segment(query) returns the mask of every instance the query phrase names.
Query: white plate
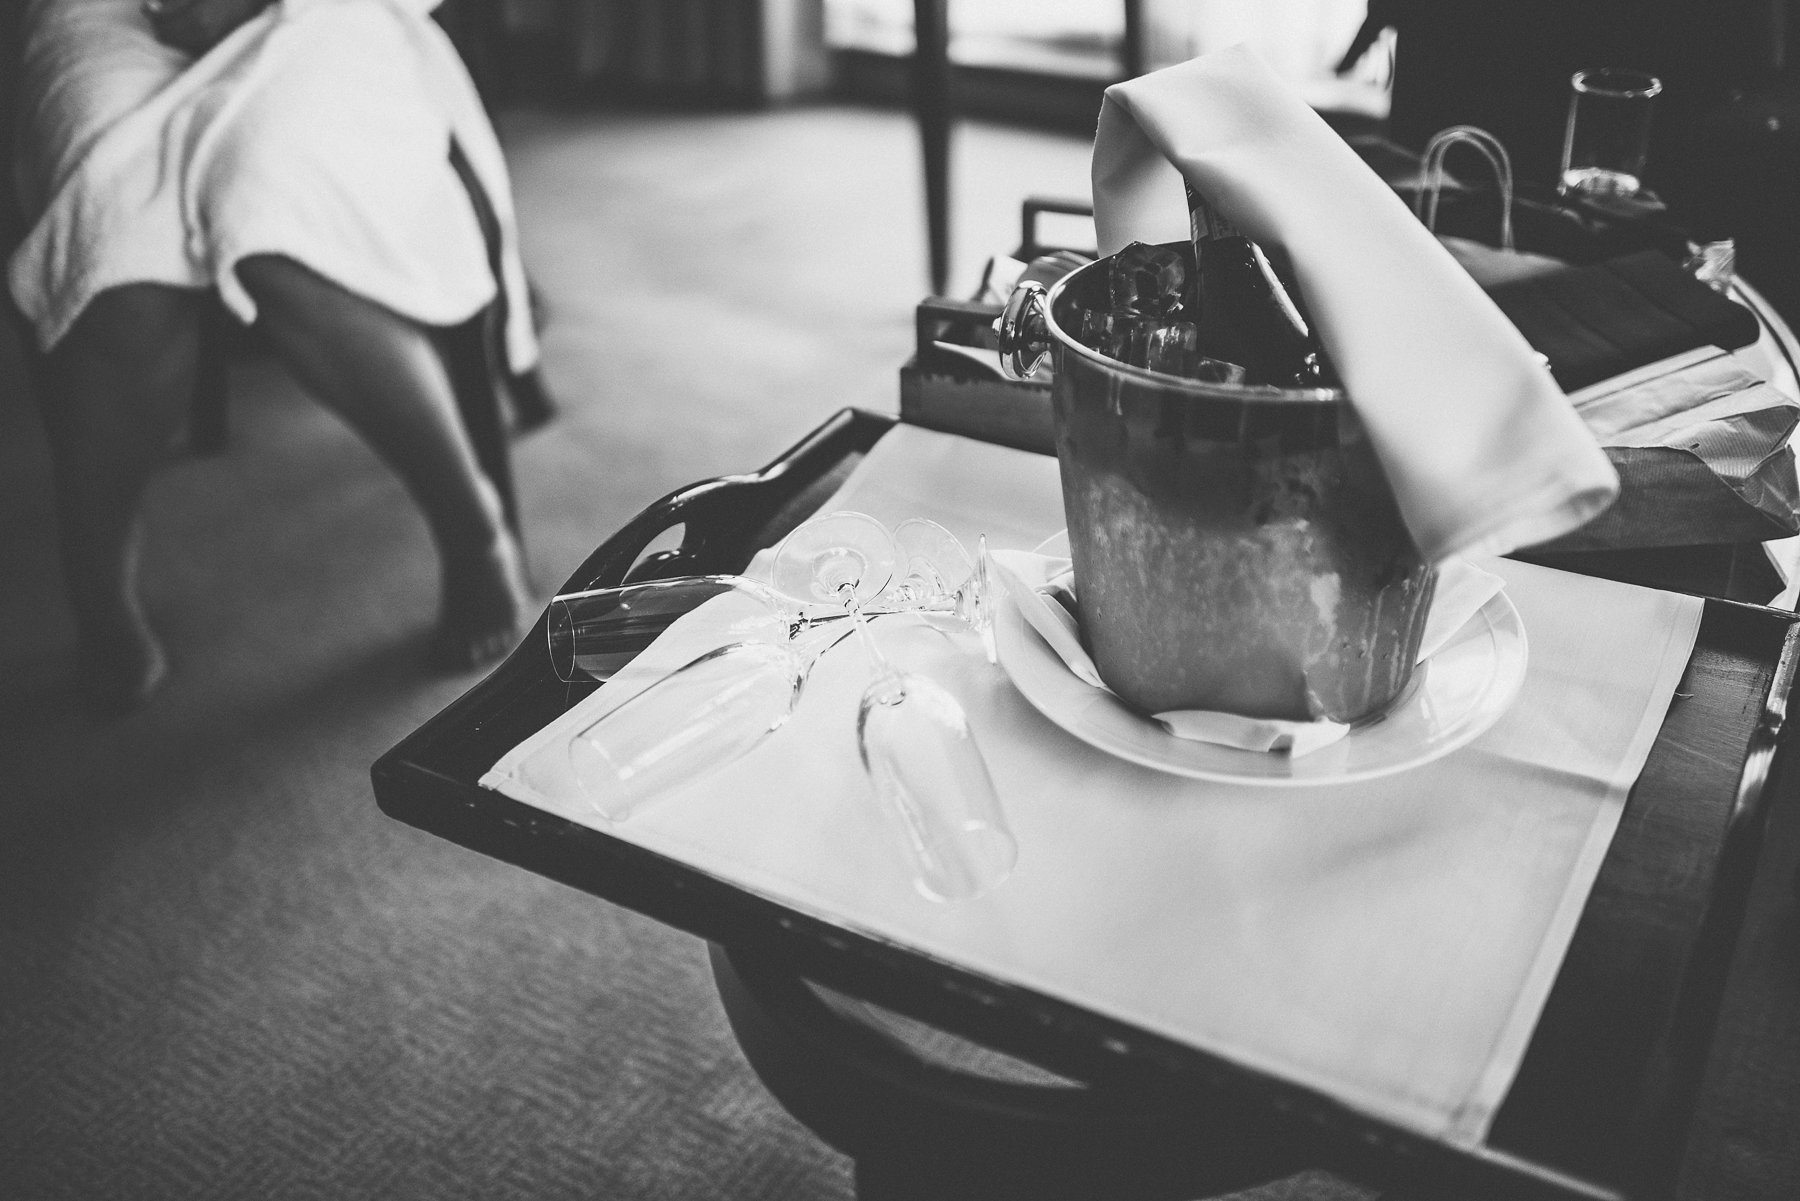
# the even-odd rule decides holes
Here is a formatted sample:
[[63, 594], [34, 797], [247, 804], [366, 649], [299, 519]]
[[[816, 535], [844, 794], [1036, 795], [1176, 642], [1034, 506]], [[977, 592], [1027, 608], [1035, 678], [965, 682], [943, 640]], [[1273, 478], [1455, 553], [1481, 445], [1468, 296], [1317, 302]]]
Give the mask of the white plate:
[[1051, 721], [1099, 750], [1147, 767], [1189, 777], [1254, 785], [1310, 785], [1370, 779], [1422, 765], [1466, 744], [1493, 725], [1515, 698], [1523, 682], [1529, 651], [1520, 615], [1503, 592], [1487, 602], [1442, 649], [1418, 669], [1407, 688], [1382, 716], [1358, 725], [1338, 742], [1300, 757], [1243, 750], [1173, 737], [1154, 721], [1136, 714], [1110, 693], [1086, 684], [1070, 671], [1008, 599], [996, 607], [997, 645], [1000, 661], [1021, 693]]

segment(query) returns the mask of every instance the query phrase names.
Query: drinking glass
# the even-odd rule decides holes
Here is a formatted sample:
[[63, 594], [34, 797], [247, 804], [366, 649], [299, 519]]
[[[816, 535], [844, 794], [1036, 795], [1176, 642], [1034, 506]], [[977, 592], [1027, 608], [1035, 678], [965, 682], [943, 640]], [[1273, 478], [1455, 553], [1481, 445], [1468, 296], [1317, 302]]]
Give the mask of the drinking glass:
[[1017, 860], [1017, 845], [1008, 827], [992, 779], [964, 711], [956, 697], [927, 675], [897, 670], [878, 649], [869, 626], [858, 613], [855, 617], [872, 664], [873, 678], [860, 697], [857, 726], [858, 755], [876, 795], [884, 823], [910, 867], [915, 889], [929, 900], [951, 902], [974, 899], [992, 890], [1009, 876]]
[[880, 593], [892, 578], [897, 550], [885, 526], [863, 513], [838, 513], [801, 524], [777, 548], [771, 571], [774, 587], [738, 576], [688, 577], [590, 593], [588, 621], [575, 622], [579, 607], [562, 605], [569, 622], [566, 638], [551, 640], [555, 662], [614, 669], [628, 657], [623, 649], [672, 624], [684, 600], [700, 603], [729, 591], [748, 600], [749, 617], [733, 621], [725, 635], [750, 634], [709, 651], [603, 713], [571, 739], [567, 753], [578, 784], [595, 810], [610, 821], [623, 821], [673, 786], [702, 777], [747, 753], [791, 717], [814, 663], [853, 629], [848, 624], [818, 629], [794, 614], [794, 605], [827, 604], [841, 617], [851, 607]]
[[[926, 675], [897, 669], [878, 648], [855, 581], [864, 562], [899, 562], [898, 588], [881, 590], [879, 599], [921, 605], [952, 596], [973, 597], [978, 590], [965, 587], [977, 574], [960, 545], [940, 524], [920, 519], [903, 523], [891, 534], [862, 514], [838, 513], [801, 525], [777, 550], [771, 573], [777, 589], [789, 594], [837, 598], [853, 622], [869, 658], [873, 676], [859, 699], [857, 729], [858, 756], [875, 792], [883, 819], [910, 867], [915, 888], [931, 901], [961, 901], [981, 896], [1009, 875], [1016, 859], [1016, 845], [1008, 829], [990, 776], [961, 705], [951, 693]], [[895, 550], [894, 560], [879, 556], [878, 530]], [[960, 581], [944, 575], [946, 562], [969, 573]]]
[[1559, 189], [1565, 195], [1630, 199], [1640, 191], [1654, 98], [1662, 91], [1661, 80], [1644, 72], [1619, 67], [1576, 72], [1571, 79], [1571, 93], [1561, 165]]
[[804, 621], [797, 607], [760, 581], [736, 575], [704, 575], [678, 577], [559, 595], [550, 601], [546, 637], [554, 670], [562, 681], [609, 680], [682, 616], [715, 597], [736, 591], [760, 603], [750, 607], [747, 616], [734, 619], [724, 632], [730, 642], [772, 637], [785, 621], [793, 634]]

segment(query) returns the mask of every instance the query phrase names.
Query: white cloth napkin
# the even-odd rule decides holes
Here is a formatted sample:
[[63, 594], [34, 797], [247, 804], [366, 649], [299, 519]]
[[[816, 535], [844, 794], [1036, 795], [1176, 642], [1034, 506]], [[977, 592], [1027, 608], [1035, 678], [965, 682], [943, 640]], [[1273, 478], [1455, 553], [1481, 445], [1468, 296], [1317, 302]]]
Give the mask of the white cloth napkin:
[[[1059, 597], [1073, 597], [1073, 575], [1070, 559], [1052, 554], [1003, 550], [993, 553], [995, 569], [1012, 602], [1075, 676], [1093, 687], [1110, 692], [1081, 641], [1077, 619]], [[1260, 752], [1282, 752], [1297, 757], [1333, 744], [1349, 733], [1350, 725], [1329, 720], [1303, 721], [1259, 718], [1208, 710], [1169, 710], [1151, 716], [1174, 737]], [[1440, 566], [1438, 584], [1417, 659], [1422, 663], [1440, 648], [1504, 586], [1499, 577], [1456, 557]]]
[[1618, 491], [1615, 472], [1524, 338], [1380, 178], [1250, 51], [1234, 47], [1112, 86], [1105, 94], [1092, 161], [1093, 202], [1101, 253], [1113, 253], [1132, 240], [1164, 242], [1188, 237], [1182, 177], [1254, 240], [1286, 248], [1316, 329], [1367, 428], [1413, 538], [1432, 562], [1457, 554], [1499, 554], [1568, 533], [1607, 507]]

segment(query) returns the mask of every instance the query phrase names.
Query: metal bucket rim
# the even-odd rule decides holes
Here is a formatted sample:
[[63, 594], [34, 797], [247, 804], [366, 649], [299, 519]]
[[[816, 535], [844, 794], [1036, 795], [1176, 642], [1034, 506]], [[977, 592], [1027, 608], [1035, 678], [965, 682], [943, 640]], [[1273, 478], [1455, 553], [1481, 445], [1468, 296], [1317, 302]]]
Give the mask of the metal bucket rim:
[[1291, 404], [1347, 404], [1348, 394], [1340, 388], [1283, 388], [1273, 385], [1237, 385], [1194, 380], [1128, 364], [1099, 353], [1063, 331], [1056, 319], [1056, 308], [1064, 292], [1075, 278], [1089, 271], [1103, 268], [1111, 256], [1098, 259], [1066, 274], [1053, 285], [1043, 301], [1045, 325], [1065, 352], [1072, 352], [1106, 369], [1146, 383], [1191, 394], [1197, 398]]

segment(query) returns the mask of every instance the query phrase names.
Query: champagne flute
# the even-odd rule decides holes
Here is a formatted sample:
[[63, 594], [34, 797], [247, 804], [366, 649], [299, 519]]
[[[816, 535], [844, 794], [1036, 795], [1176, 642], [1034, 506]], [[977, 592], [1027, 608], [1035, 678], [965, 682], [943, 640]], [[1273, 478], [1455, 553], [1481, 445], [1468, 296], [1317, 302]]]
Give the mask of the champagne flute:
[[628, 820], [646, 804], [680, 784], [698, 779], [742, 756], [785, 723], [795, 710], [813, 665], [823, 653], [852, 631], [840, 629], [817, 632], [811, 642], [736, 641], [710, 650], [612, 708], [578, 732], [568, 745], [569, 761], [581, 790], [596, 812], [613, 823]]
[[553, 669], [562, 681], [609, 680], [648, 647], [679, 618], [717, 597], [737, 592], [758, 603], [746, 614], [732, 619], [722, 631], [727, 641], [738, 642], [768, 637], [784, 623], [790, 639], [804, 627], [800, 615], [784, 613], [790, 602], [759, 581], [734, 575], [697, 575], [675, 577], [558, 595], [549, 603], [547, 639]]
[[[891, 534], [879, 522], [863, 514], [839, 513], [802, 524], [777, 549], [774, 564], [775, 589], [740, 577], [684, 577], [659, 590], [654, 584], [609, 590], [611, 640], [589, 640], [585, 655], [571, 649], [567, 663], [586, 661], [606, 670], [630, 658], [629, 647], [671, 624], [675, 609], [698, 596], [701, 601], [730, 592], [748, 599], [752, 625], [783, 630], [782, 642], [756, 638], [734, 640], [702, 655], [602, 714], [569, 741], [568, 756], [578, 784], [595, 810], [609, 821], [626, 821], [645, 804], [679, 784], [698, 778], [748, 753], [792, 715], [816, 659], [853, 631], [853, 627], [818, 629], [784, 619], [783, 602], [847, 598], [851, 604], [876, 596], [891, 580], [896, 552]], [[748, 628], [740, 619], [729, 628], [742, 633]]]
[[1017, 845], [1008, 827], [992, 779], [964, 711], [954, 695], [928, 676], [896, 669], [879, 649], [869, 625], [852, 601], [851, 610], [871, 662], [873, 678], [860, 697], [857, 725], [858, 756], [876, 794], [884, 821], [910, 865], [915, 889], [928, 899], [945, 902], [970, 900], [989, 892], [1009, 876], [1017, 860]]

